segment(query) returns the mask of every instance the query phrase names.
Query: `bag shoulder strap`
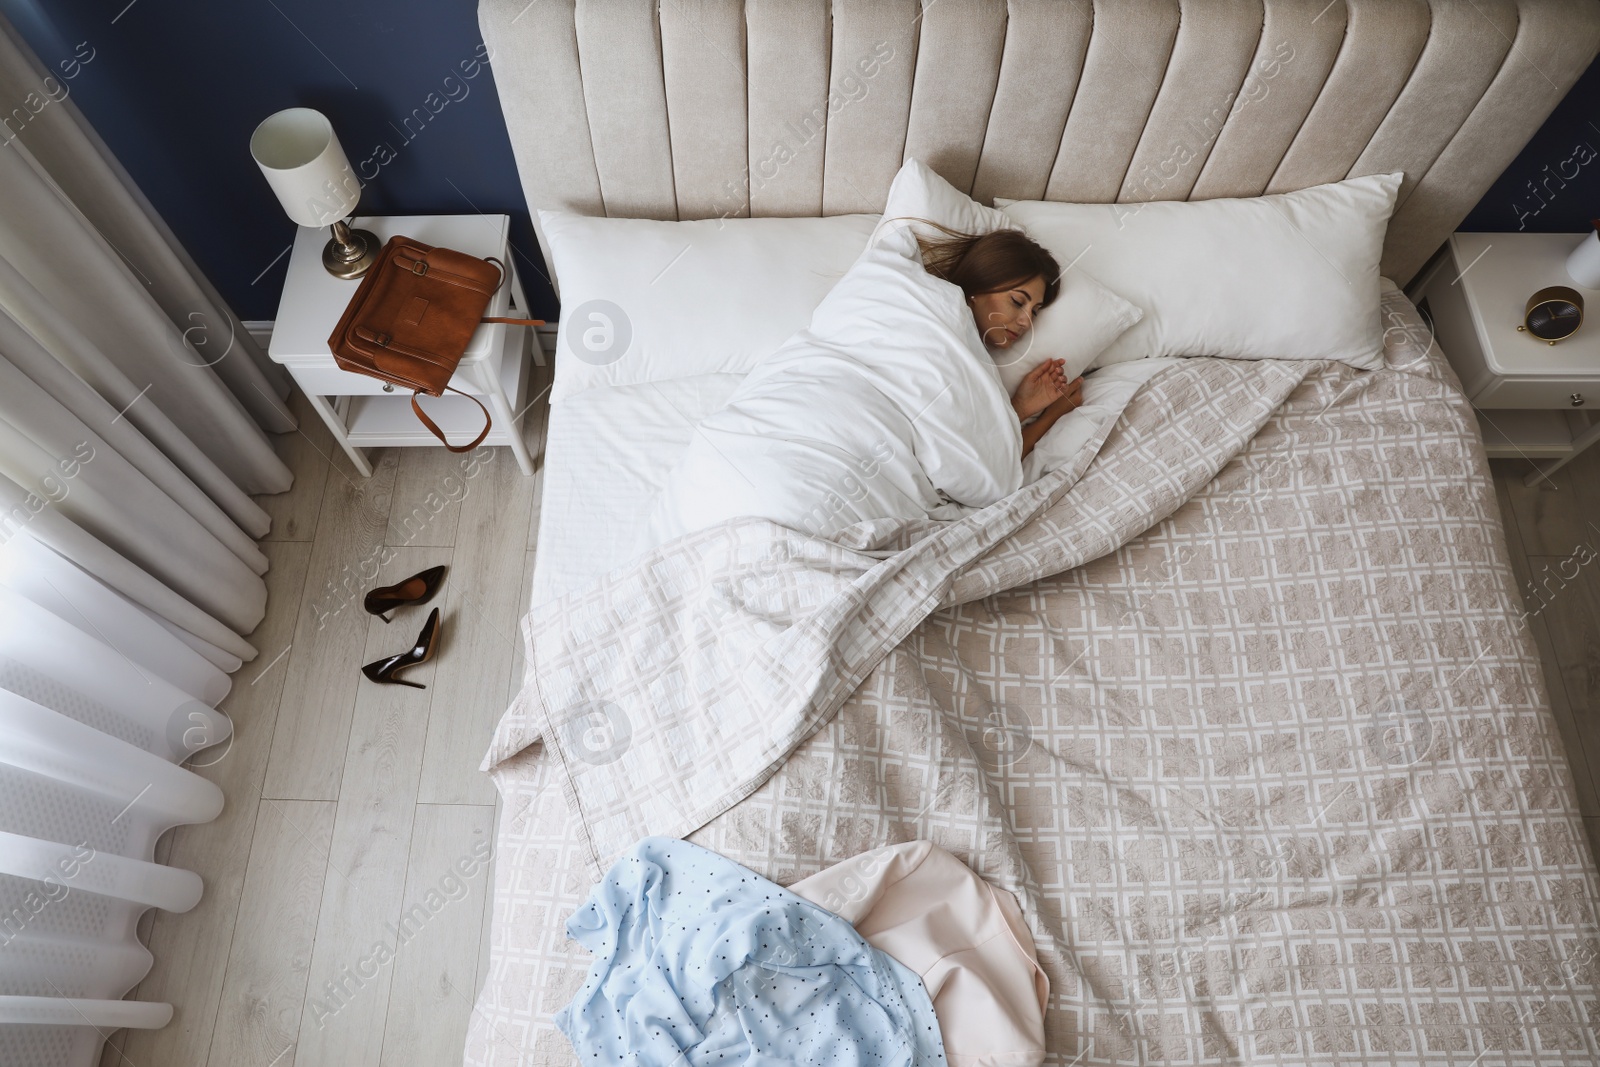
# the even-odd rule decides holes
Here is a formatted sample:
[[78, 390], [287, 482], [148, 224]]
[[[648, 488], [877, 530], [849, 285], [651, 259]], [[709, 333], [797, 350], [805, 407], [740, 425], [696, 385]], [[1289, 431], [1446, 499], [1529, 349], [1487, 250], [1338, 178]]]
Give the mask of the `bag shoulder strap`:
[[[540, 326], [546, 324], [544, 320], [498, 317], [485, 317], [480, 321], [486, 323], [498, 323], [528, 326]], [[485, 261], [496, 266], [500, 273], [501, 282], [496, 286], [496, 291], [509, 280], [510, 275], [498, 257], [487, 257]]]
[[486, 437], [492, 426], [492, 419], [487, 410], [478, 398], [448, 385], [445, 390], [467, 397], [479, 406], [485, 417], [485, 424], [475, 439], [468, 444], [459, 446], [450, 444], [444, 434], [435, 422], [424, 413], [418, 401], [420, 391], [414, 391], [410, 401], [413, 411], [424, 426], [452, 453], [464, 453], [476, 448]]

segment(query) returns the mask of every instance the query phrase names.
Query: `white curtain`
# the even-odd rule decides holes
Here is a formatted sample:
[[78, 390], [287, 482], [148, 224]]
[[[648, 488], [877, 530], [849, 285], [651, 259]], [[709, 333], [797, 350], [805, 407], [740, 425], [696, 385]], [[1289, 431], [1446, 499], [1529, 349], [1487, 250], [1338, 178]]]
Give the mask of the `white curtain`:
[[213, 709], [229, 689], [228, 674], [257, 654], [247, 638], [265, 613], [267, 560], [254, 543], [270, 523], [251, 495], [285, 491], [292, 480], [267, 435], [295, 428], [284, 402], [286, 383], [10, 25], [0, 18], [0, 346], [0, 1063], [90, 1064], [107, 1034], [123, 1026], [164, 1026], [172, 1007], [118, 1000], [146, 974], [151, 958], [135, 937], [136, 919], [148, 907], [185, 911], [200, 898], [200, 877], [154, 864], [154, 841], [171, 825], [210, 820], [222, 809], [218, 790], [178, 764], [229, 737], [229, 722]]
[[197, 904], [203, 888], [198, 874], [153, 863], [156, 840], [173, 825], [209, 821], [220, 813], [224, 800], [218, 787], [176, 763], [229, 740], [232, 724], [212, 708], [229, 689], [229, 679], [220, 669], [137, 607], [23, 530], [0, 547], [0, 919], [0, 1063], [42, 1067], [84, 1067], [98, 1063], [104, 1038], [122, 1027], [160, 1027], [171, 1021], [172, 1005], [119, 1000], [148, 972], [153, 959], [135, 935], [139, 915], [151, 906], [182, 913]]

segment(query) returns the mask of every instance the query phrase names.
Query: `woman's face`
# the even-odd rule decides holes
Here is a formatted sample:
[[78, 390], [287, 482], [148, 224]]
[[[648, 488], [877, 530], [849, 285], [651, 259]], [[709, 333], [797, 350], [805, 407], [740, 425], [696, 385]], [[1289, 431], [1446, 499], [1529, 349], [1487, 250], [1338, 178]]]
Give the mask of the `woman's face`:
[[975, 320], [985, 343], [993, 348], [1005, 348], [1011, 346], [1031, 328], [1034, 316], [1042, 307], [1046, 284], [1043, 276], [1037, 276], [1004, 291], [978, 295], [968, 298]]

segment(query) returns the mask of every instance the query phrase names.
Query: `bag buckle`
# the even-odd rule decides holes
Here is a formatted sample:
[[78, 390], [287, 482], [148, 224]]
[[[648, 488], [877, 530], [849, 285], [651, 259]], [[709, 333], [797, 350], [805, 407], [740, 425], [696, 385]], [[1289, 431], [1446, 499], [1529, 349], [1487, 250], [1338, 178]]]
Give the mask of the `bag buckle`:
[[426, 275], [428, 271], [428, 263], [424, 260], [414, 260], [411, 266], [411, 273], [419, 276]]
[[373, 339], [375, 343], [382, 347], [387, 347], [392, 339], [391, 334], [380, 332], [375, 335]]

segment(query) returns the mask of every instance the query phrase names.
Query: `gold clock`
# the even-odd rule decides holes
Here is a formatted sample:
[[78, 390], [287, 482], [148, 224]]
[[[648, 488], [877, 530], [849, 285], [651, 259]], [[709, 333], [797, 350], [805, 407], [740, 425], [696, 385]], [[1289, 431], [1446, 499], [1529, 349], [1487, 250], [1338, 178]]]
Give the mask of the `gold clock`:
[[1576, 332], [1582, 323], [1584, 304], [1582, 295], [1572, 288], [1563, 286], [1552, 286], [1539, 290], [1530, 296], [1526, 304], [1523, 324], [1517, 328], [1553, 345]]

